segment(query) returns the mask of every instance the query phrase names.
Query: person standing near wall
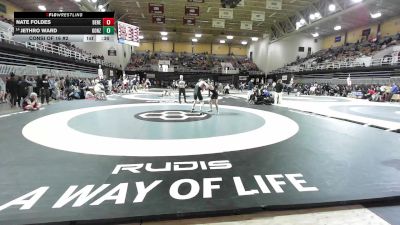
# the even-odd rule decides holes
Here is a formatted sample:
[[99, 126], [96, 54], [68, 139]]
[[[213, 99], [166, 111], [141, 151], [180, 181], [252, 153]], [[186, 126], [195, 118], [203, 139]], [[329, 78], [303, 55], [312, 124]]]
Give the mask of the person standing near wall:
[[178, 81], [179, 95], [179, 103], [181, 103], [181, 94], [183, 94], [185, 104], [186, 103], [187, 103], [186, 99], [186, 95], [185, 90], [186, 86], [187, 86], [185, 81], [183, 79], [183, 75], [180, 75], [180, 80]]
[[249, 101], [251, 94], [253, 94], [254, 83], [254, 79], [252, 77], [248, 83], [248, 91], [247, 98]]
[[16, 105], [17, 99], [18, 84], [16, 78], [15, 79], [15, 74], [12, 72], [11, 71], [9, 80], [7, 80], [6, 85], [6, 92], [9, 93], [10, 97], [10, 101], [11, 107], [14, 107]]
[[3, 103], [7, 102], [6, 101], [5, 94], [6, 96], [6, 85], [1, 77], [0, 78], [0, 104]]
[[98, 72], [98, 78], [99, 80], [103, 80], [104, 79], [104, 75], [103, 71], [101, 67], [101, 65], [99, 65]]
[[44, 74], [43, 73], [42, 78], [38, 83], [38, 86], [40, 89], [41, 102], [43, 106], [45, 99], [46, 101], [46, 103], [49, 104], [50, 90], [50, 84], [48, 78], [46, 74]]
[[26, 75], [24, 75], [22, 79], [21, 76], [18, 80], [18, 84], [17, 99], [18, 106], [21, 106], [24, 99], [28, 96], [29, 92], [29, 86], [31, 86], [31, 85], [28, 80]]
[[283, 87], [284, 89], [282, 82], [282, 81], [280, 78], [277, 82], [276, 86], [275, 87], [276, 94], [274, 96], [274, 104], [280, 104], [282, 103], [283, 91]]

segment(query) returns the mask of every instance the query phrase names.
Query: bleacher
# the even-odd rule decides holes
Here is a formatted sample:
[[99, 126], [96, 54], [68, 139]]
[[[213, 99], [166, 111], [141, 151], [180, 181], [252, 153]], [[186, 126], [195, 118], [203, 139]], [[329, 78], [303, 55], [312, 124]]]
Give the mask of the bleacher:
[[295, 61], [281, 68], [272, 71], [268, 74], [296, 73], [306, 71], [342, 70], [357, 70], [363, 67], [400, 66], [400, 34], [386, 37], [379, 40], [358, 42], [359, 43], [347, 44], [344, 46], [321, 50], [304, 58], [299, 58]]
[[172, 68], [169, 72], [175, 71], [176, 72], [200, 72], [215, 73], [238, 74], [243, 70], [252, 74], [263, 74], [256, 65], [256, 64], [246, 57], [242, 56], [226, 55], [216, 55], [204, 53], [203, 54], [181, 53], [160, 53], [138, 52], [131, 55], [131, 61], [125, 69], [127, 71], [162, 71], [159, 66], [160, 60], [167, 60]]

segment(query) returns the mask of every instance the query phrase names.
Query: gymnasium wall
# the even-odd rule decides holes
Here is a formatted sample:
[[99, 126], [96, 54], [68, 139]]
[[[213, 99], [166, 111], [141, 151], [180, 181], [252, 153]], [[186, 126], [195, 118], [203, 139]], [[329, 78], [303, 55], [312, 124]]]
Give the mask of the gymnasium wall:
[[[249, 50], [249, 55], [252, 50], [253, 54], [253, 60], [261, 70], [267, 73], [275, 69], [282, 67], [287, 64], [296, 60], [297, 57], [303, 58], [307, 56], [308, 52], [308, 48], [311, 48], [311, 53], [314, 53], [318, 51], [322, 48], [322, 44], [320, 38], [315, 42], [314, 38], [307, 34], [299, 34], [287, 37], [275, 42], [269, 43], [268, 37], [255, 43], [251, 43]], [[299, 51], [299, 47], [304, 47], [304, 51], [302, 52]]]
[[377, 37], [378, 25], [379, 24], [372, 24], [370, 25], [369, 25], [357, 28], [347, 32], [347, 43], [356, 43], [357, 41], [361, 41], [362, 37], [362, 34], [363, 30], [370, 29], [371, 29], [371, 31], [369, 37], [375, 38]]
[[[196, 53], [204, 53], [206, 52], [211, 53], [211, 44], [205, 43], [197, 43], [193, 45], [193, 52]], [[189, 42], [188, 45], [191, 45]]]
[[157, 52], [172, 52], [173, 50], [173, 43], [171, 42], [161, 41], [163, 42], [159, 41], [161, 42], [154, 42], [154, 51]]
[[[345, 33], [341, 32], [342, 33], [336, 33], [338, 34], [328, 36], [322, 39], [322, 48], [325, 49], [336, 47], [344, 45], [345, 41]], [[336, 40], [337, 37], [341, 36], [341, 40], [339, 41]]]
[[[347, 32], [347, 43], [355, 43], [363, 38], [362, 35], [363, 30], [371, 29], [369, 38], [376, 38], [378, 31], [378, 23], [368, 25], [364, 26], [348, 31]], [[381, 23], [381, 37], [394, 35], [400, 32], [400, 17], [395, 17], [382, 22]], [[328, 36], [323, 38], [323, 47], [324, 49], [341, 46], [345, 44], [345, 38], [346, 32], [341, 32], [336, 34]], [[335, 37], [342, 36], [342, 40], [339, 42], [335, 42]]]
[[14, 12], [24, 11], [19, 7], [8, 1], [4, 0], [0, 0], [0, 16], [2, 16], [8, 19], [14, 19]]
[[[161, 42], [154, 42], [154, 52], [168, 52], [185, 53], [183, 52], [190, 53], [204, 53], [206, 52], [210, 54], [222, 55], [226, 55], [229, 53], [229, 46], [226, 44], [197, 43], [191, 44], [193, 43], [177, 42], [175, 43], [167, 41], [163, 41]], [[242, 56], [246, 56], [248, 51], [248, 47], [241, 45], [231, 45], [230, 52], [236, 55]], [[153, 52], [153, 42], [141, 42], [139, 47], [135, 47], [135, 52], [141, 52], [148, 51]]]
[[139, 46], [138, 47], [134, 47], [135, 49], [135, 51], [142, 52], [150, 51], [151, 53], [153, 50], [153, 43], [151, 42], [141, 42]]
[[242, 56], [247, 55], [248, 47], [244, 46], [232, 46], [231, 49], [231, 53], [235, 55], [239, 55]]
[[[93, 54], [94, 55], [103, 55], [106, 62], [110, 62], [116, 64], [118, 68], [122, 69], [126, 67], [130, 60], [130, 57], [133, 51], [133, 47], [129, 45], [125, 45], [117, 43], [117, 39], [115, 36], [115, 41], [113, 42], [101, 42], [97, 43], [85, 42], [77, 42], [73, 43], [75, 46], [80, 48], [87, 52], [89, 52]], [[116, 50], [117, 54], [116, 56], [109, 56], [108, 54], [108, 50]]]
[[265, 71], [263, 72], [269, 71], [267, 67], [268, 45], [269, 47], [269, 38], [267, 35], [267, 37], [256, 42], [252, 42], [249, 47], [248, 54], [249, 59], [250, 58], [250, 54], [251, 52], [253, 56], [253, 60], [256, 64], [260, 70]]
[[218, 55], [227, 55], [229, 52], [229, 47], [225, 44], [213, 44], [212, 47], [212, 53]]
[[384, 36], [394, 35], [400, 32], [400, 16], [398, 16], [385, 21], [385, 22], [382, 23], [381, 28], [381, 35]]

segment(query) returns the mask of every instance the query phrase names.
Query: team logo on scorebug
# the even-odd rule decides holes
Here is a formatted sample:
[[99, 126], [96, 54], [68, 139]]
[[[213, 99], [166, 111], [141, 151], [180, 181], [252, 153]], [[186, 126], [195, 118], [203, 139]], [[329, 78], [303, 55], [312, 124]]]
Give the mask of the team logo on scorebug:
[[135, 116], [137, 119], [156, 122], [189, 122], [203, 120], [207, 119], [211, 117], [211, 115], [206, 113], [201, 114], [198, 112], [193, 112], [186, 110], [175, 111], [165, 110], [160, 110], [156, 111], [150, 111], [137, 114]]

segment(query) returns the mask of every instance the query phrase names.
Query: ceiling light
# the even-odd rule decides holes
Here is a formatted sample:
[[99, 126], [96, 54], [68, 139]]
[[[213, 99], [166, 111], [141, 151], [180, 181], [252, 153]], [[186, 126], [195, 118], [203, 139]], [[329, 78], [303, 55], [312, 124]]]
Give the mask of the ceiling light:
[[223, 44], [227, 41], [224, 40], [220, 40], [220, 43]]
[[241, 44], [243, 45], [247, 45], [248, 42], [246, 41], [242, 41]]
[[90, 0], [94, 3], [96, 3], [98, 1], [96, 0]]
[[353, 3], [359, 3], [363, 1], [364, 0], [352, 0]]
[[298, 30], [301, 26], [300, 22], [296, 22], [296, 30]]
[[81, 2], [81, 0], [75, 0], [75, 2]]
[[328, 8], [330, 12], [334, 12], [336, 9], [336, 5], [334, 4], [330, 4]]
[[300, 22], [300, 24], [305, 24], [306, 23], [305, 19], [301, 19]]
[[99, 9], [103, 9], [105, 7], [103, 5], [99, 5], [98, 7]]
[[197, 38], [201, 38], [202, 36], [202, 34], [195, 34], [196, 39]]
[[46, 11], [46, 7], [44, 5], [40, 5], [39, 4], [38, 9], [42, 11]]
[[192, 42], [198, 42], [198, 39], [194, 38], [193, 37]]
[[163, 36], [167, 36], [168, 34], [168, 32], [161, 32], [159, 33]]
[[234, 39], [233, 38], [233, 36], [229, 35], [227, 36], [226, 36], [228, 40]]
[[312, 20], [316, 19], [315, 18], [314, 14], [310, 14], [309, 18]]
[[321, 18], [321, 14], [318, 12], [317, 11], [314, 15], [316, 19], [317, 19]]
[[144, 36], [143, 35], [139, 35], [139, 39], [144, 39]]
[[99, 10], [102, 12], [105, 12], [106, 10], [107, 9], [103, 8]]
[[314, 38], [319, 37], [319, 33], [317, 32], [315, 33], [312, 34], [312, 35]]
[[370, 14], [371, 16], [371, 18], [375, 19], [381, 17], [382, 16], [381, 12], [377, 12], [377, 13]]
[[252, 37], [251, 40], [254, 41], [258, 41], [258, 37]]
[[342, 29], [343, 28], [339, 25], [338, 25], [334, 27], [334, 31], [335, 29], [337, 31]]
[[160, 39], [164, 40], [168, 40], [168, 37], [163, 37]]

